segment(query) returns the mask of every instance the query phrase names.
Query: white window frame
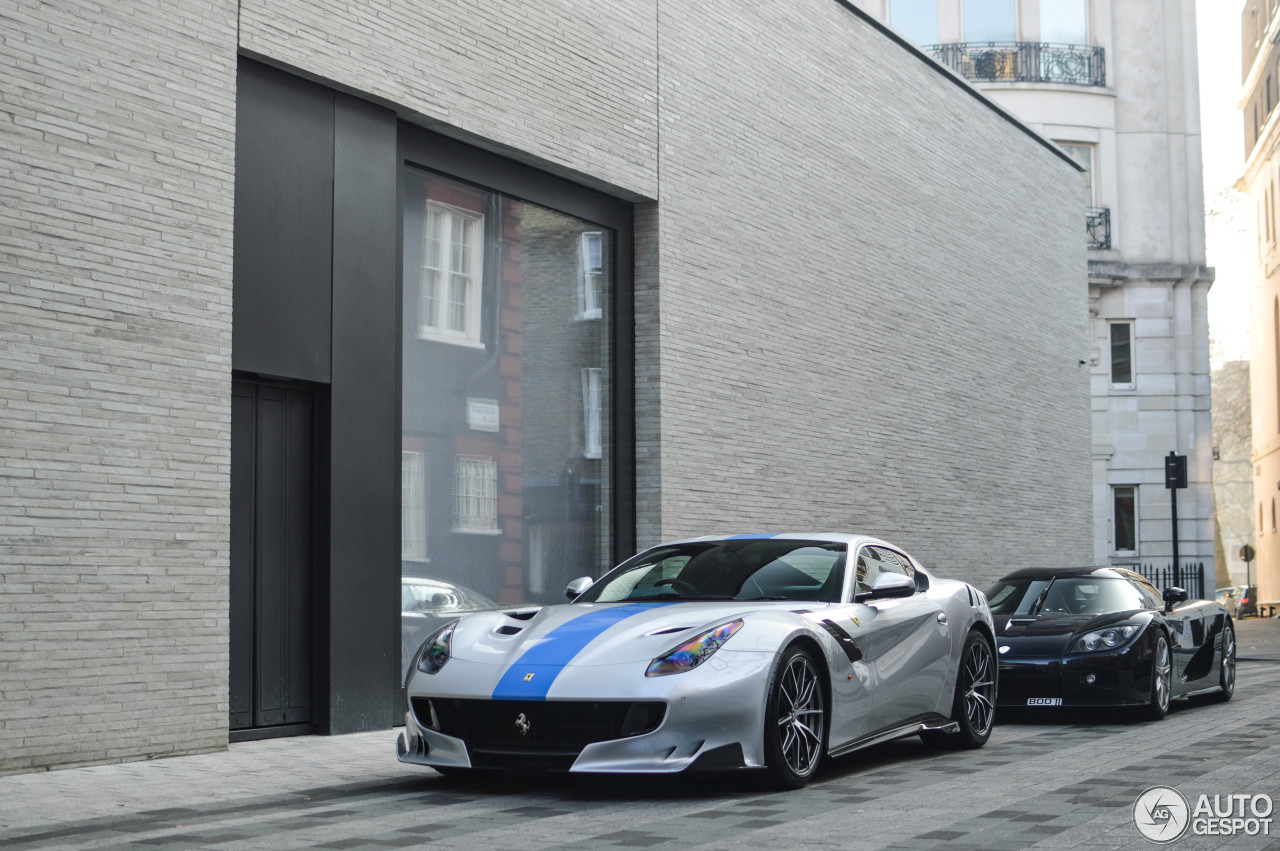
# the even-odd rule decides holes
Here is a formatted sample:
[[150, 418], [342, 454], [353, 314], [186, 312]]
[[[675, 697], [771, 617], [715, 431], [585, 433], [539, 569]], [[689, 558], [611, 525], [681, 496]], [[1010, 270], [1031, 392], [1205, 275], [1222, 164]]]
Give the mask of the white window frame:
[[[423, 227], [422, 263], [418, 309], [418, 335], [420, 339], [478, 348], [483, 348], [481, 337], [481, 312], [483, 281], [484, 235], [484, 216], [439, 202], [425, 201]], [[470, 243], [457, 253], [453, 249], [456, 233], [464, 222], [468, 227]], [[433, 216], [440, 222], [439, 244], [442, 248], [439, 258], [433, 258], [431, 250]], [[450, 323], [450, 310], [460, 304], [463, 313], [461, 323]], [[463, 287], [462, 298], [458, 301], [454, 287], [459, 284]]]
[[[605, 269], [605, 239], [602, 231], [589, 231], [581, 234], [579, 238], [579, 267], [578, 306], [577, 319], [583, 320], [603, 318], [603, 289]], [[593, 253], [598, 258], [599, 266], [593, 263]], [[591, 245], [596, 247], [594, 253]]]
[[[1106, 320], [1106, 346], [1108, 361], [1108, 380], [1112, 389], [1121, 390], [1132, 390], [1136, 388], [1136, 376], [1137, 372], [1136, 355], [1135, 322], [1131, 320]], [[1114, 329], [1118, 326], [1124, 326], [1128, 328], [1129, 366], [1129, 382], [1119, 382], [1115, 380], [1115, 369], [1112, 361], [1114, 349], [1113, 339]]]
[[582, 379], [584, 458], [597, 459], [602, 458], [602, 395], [601, 390], [602, 372], [601, 368], [582, 368], [581, 373]]
[[453, 532], [467, 534], [501, 534], [497, 514], [497, 464], [491, 456], [456, 456], [454, 480]]
[[427, 547], [426, 456], [422, 451], [402, 450], [402, 525], [401, 532], [403, 561], [429, 562]]
[[[1131, 485], [1118, 484], [1111, 486], [1111, 504], [1110, 509], [1112, 528], [1112, 549], [1114, 554], [1118, 556], [1137, 556], [1140, 550], [1141, 540], [1139, 500], [1139, 486], [1135, 484]], [[1133, 515], [1134, 545], [1133, 549], [1119, 549], [1117, 540], [1118, 536], [1118, 520], [1116, 516], [1116, 505], [1117, 491], [1127, 489], [1133, 492]]]

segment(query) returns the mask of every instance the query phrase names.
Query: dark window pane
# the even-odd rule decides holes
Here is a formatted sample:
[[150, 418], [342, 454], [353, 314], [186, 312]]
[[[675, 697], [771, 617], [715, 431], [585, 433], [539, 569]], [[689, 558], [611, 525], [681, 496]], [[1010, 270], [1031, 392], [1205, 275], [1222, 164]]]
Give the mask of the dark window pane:
[[1111, 383], [1116, 384], [1129, 384], [1133, 382], [1131, 327], [1128, 323], [1115, 323], [1110, 326], [1111, 342]]
[[1114, 499], [1115, 551], [1120, 552], [1136, 552], [1136, 487], [1114, 487]]

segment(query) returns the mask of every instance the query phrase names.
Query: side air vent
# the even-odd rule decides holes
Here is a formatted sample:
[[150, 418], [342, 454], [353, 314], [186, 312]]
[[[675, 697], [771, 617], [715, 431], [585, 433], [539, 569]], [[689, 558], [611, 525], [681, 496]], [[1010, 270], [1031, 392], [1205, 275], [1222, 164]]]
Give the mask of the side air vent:
[[522, 627], [510, 625], [503, 625], [496, 630], [496, 633], [502, 635], [515, 635], [522, 631]]

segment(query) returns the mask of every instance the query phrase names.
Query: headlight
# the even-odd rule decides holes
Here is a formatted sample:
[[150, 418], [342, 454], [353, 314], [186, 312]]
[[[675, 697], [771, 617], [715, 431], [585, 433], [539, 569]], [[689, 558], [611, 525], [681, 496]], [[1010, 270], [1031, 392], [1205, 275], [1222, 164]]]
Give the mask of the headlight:
[[659, 676], [679, 673], [693, 669], [712, 656], [743, 624], [742, 620], [738, 619], [706, 631], [653, 660], [646, 670], [646, 677]]
[[416, 664], [417, 671], [428, 674], [435, 674], [444, 666], [451, 656], [451, 640], [458, 622], [454, 620], [436, 631], [423, 645], [419, 652]]
[[1112, 649], [1124, 644], [1135, 634], [1139, 631], [1139, 627], [1135, 625], [1123, 625], [1090, 632], [1080, 637], [1073, 646], [1073, 652], [1091, 652]]

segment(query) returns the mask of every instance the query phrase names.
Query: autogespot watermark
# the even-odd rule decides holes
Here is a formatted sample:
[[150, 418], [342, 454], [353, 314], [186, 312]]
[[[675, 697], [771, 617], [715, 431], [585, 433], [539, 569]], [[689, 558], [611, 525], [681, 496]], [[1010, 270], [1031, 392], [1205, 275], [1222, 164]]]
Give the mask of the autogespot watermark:
[[1265, 794], [1230, 794], [1200, 795], [1193, 806], [1184, 795], [1172, 787], [1156, 786], [1145, 790], [1135, 802], [1133, 813], [1134, 823], [1143, 836], [1154, 843], [1165, 844], [1179, 840], [1189, 833], [1195, 836], [1270, 836], [1274, 804], [1272, 798]]

